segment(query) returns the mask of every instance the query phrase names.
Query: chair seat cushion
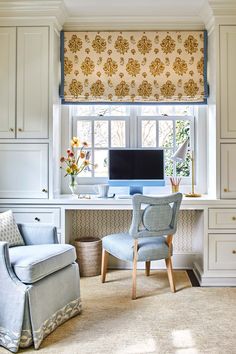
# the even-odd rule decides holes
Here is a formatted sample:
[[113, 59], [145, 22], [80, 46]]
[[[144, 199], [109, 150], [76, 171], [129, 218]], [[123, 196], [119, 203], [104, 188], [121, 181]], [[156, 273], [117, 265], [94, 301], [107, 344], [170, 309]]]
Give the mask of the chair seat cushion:
[[9, 249], [10, 261], [16, 275], [22, 282], [27, 284], [31, 284], [69, 265], [74, 262], [76, 258], [76, 254], [75, 249], [73, 246], [66, 244], [46, 244], [42, 245], [34, 245], [13, 247]]
[[[106, 236], [102, 239], [103, 247], [107, 252], [111, 254], [117, 258], [128, 261], [133, 261], [133, 254], [134, 238], [127, 233], [117, 233], [119, 234], [114, 234]], [[145, 261], [158, 260], [168, 258], [169, 254], [169, 248], [165, 241], [166, 241], [165, 236], [160, 236], [156, 237], [147, 237], [138, 239], [138, 261]]]

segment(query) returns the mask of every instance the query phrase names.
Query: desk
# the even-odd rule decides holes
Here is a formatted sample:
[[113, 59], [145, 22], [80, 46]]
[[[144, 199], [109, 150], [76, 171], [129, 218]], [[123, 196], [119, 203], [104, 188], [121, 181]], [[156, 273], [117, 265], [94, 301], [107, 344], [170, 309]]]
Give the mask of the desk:
[[[236, 200], [218, 200], [204, 196], [200, 198], [183, 198], [177, 233], [174, 238], [174, 268], [193, 268], [202, 286], [236, 285], [236, 256], [233, 252], [236, 248]], [[128, 228], [130, 222], [132, 207], [132, 199], [105, 199], [94, 197], [90, 199], [74, 199], [70, 196], [64, 195], [57, 198], [47, 200], [29, 199], [25, 200], [19, 199], [1, 199], [0, 204], [0, 212], [12, 208], [17, 222], [44, 222], [56, 225], [61, 242], [72, 242], [79, 234], [85, 236], [92, 231], [102, 232], [102, 235]], [[111, 267], [124, 267], [124, 264], [111, 263]], [[163, 267], [158, 262], [157, 267]]]

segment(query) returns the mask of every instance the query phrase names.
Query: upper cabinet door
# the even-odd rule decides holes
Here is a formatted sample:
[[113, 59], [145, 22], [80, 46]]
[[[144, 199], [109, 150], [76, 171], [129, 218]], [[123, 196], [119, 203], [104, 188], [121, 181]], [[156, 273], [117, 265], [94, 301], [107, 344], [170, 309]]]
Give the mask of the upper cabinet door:
[[220, 85], [221, 121], [221, 138], [236, 138], [236, 112], [235, 108], [236, 86], [235, 84], [236, 80], [236, 26], [221, 26], [220, 31]]
[[0, 138], [15, 138], [15, 104], [16, 64], [16, 28], [4, 27], [6, 28], [0, 28], [0, 94]]
[[48, 117], [49, 113], [48, 100], [48, 85], [49, 79], [48, 75], [49, 57], [48, 28], [46, 27], [21, 27], [17, 29], [17, 138], [48, 138]]

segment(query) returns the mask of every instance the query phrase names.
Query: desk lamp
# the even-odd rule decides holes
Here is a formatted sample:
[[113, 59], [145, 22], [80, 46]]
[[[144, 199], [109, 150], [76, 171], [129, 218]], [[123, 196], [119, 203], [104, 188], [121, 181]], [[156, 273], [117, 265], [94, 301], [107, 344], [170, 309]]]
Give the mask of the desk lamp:
[[[183, 144], [181, 144], [175, 153], [172, 157], [173, 160], [178, 162], [182, 162], [186, 159], [186, 155], [188, 150], [188, 146], [189, 140], [188, 138]], [[192, 167], [192, 189], [191, 193], [188, 193], [184, 195], [187, 197], [201, 197], [201, 194], [195, 193], [194, 188], [194, 152], [192, 149], [190, 158]]]

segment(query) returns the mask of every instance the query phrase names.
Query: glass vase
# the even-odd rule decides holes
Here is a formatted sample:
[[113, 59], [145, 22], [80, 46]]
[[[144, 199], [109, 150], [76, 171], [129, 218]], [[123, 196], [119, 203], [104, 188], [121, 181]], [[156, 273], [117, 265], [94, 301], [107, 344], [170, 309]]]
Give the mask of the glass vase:
[[77, 197], [77, 193], [76, 195], [78, 185], [77, 182], [76, 177], [78, 176], [74, 175], [70, 175], [70, 180], [69, 187], [71, 191], [73, 197]]

